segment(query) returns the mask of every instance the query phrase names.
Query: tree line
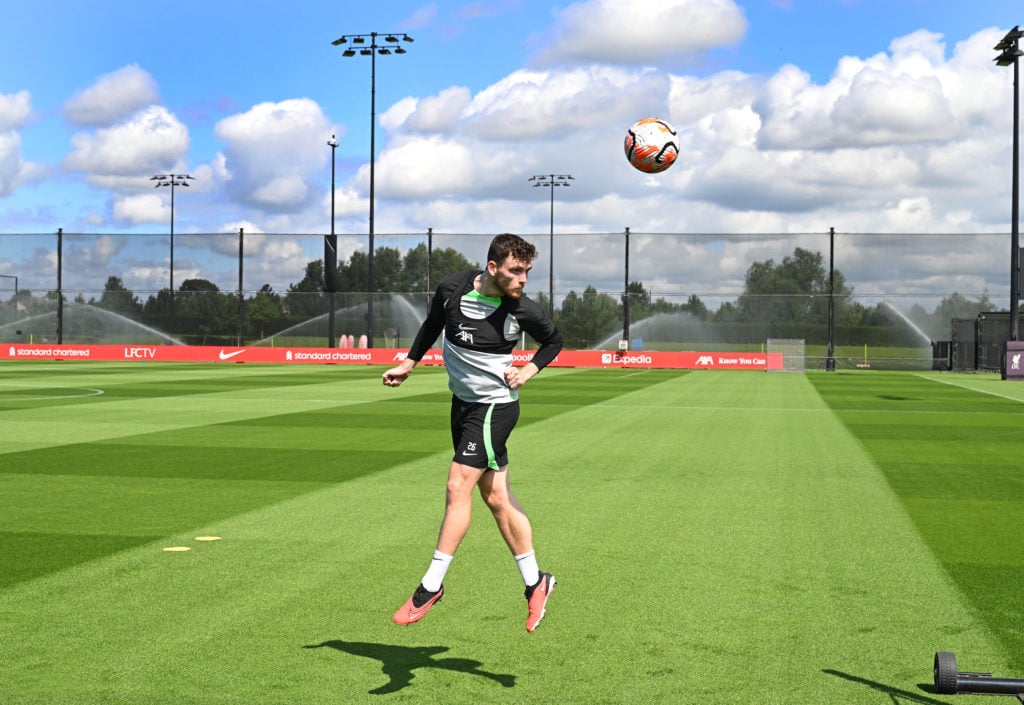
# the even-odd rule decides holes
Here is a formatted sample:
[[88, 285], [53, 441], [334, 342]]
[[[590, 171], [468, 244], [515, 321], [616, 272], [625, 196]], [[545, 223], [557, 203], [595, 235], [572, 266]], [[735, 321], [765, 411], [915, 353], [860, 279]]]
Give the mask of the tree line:
[[[634, 331], [660, 341], [673, 339], [652, 324], [663, 320], [682, 341], [693, 340], [699, 329], [723, 342], [747, 342], [730, 338], [799, 337], [819, 343], [828, 317], [830, 281], [820, 253], [800, 248], [777, 263], [771, 259], [752, 263], [745, 274], [744, 290], [735, 301], [724, 301], [713, 311], [694, 293], [682, 301], [655, 296], [638, 281], [629, 282], [625, 296], [602, 293], [592, 286], [566, 294], [553, 316], [570, 346], [588, 348], [621, 330], [626, 313]], [[99, 297], [86, 300], [81, 293], [74, 299], [196, 343], [224, 343], [238, 335], [241, 319], [246, 339], [258, 340], [326, 314], [332, 294], [327, 290], [323, 260], [309, 261], [300, 280], [278, 293], [268, 284], [240, 299], [237, 291], [223, 291], [206, 279], [185, 279], [173, 296], [167, 287], [142, 301], [118, 276], [109, 276]], [[887, 340], [893, 343], [892, 331], [900, 331], [897, 342], [919, 345], [893, 310], [884, 305], [866, 306], [857, 300], [841, 271], [835, 270], [832, 284], [835, 326], [848, 331], [887, 332]], [[422, 243], [402, 254], [397, 248], [381, 247], [375, 251], [375, 293], [421, 294], [424, 307], [428, 297], [428, 251]], [[952, 318], [970, 318], [995, 309], [986, 292], [977, 300], [955, 293], [942, 299], [931, 313], [916, 303], [908, 316], [934, 340], [948, 338]], [[337, 266], [335, 309], [364, 307], [368, 288], [368, 255], [359, 251]], [[429, 252], [430, 286], [434, 286], [447, 273], [480, 267], [450, 247]], [[45, 301], [35, 301], [30, 291], [21, 290], [4, 308], [16, 306], [15, 319], [46, 308]], [[550, 308], [546, 292], [534, 297], [546, 311]], [[57, 292], [49, 292], [46, 299], [54, 300]]]

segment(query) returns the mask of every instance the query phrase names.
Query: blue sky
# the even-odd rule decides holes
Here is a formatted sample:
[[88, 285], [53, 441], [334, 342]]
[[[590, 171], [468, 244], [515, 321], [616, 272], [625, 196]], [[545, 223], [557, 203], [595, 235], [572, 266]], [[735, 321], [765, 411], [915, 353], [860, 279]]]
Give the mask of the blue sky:
[[[993, 43], [1024, 16], [1020, 1], [900, 0], [450, 0], [366, 3], [187, 0], [172, 3], [0, 0], [0, 233], [163, 233], [169, 220], [169, 189], [152, 189], [151, 174], [188, 171], [197, 181], [176, 201], [176, 232], [319, 233], [329, 229], [331, 133], [337, 133], [337, 225], [344, 256], [365, 246], [368, 198], [370, 69], [368, 57], [345, 59], [331, 41], [347, 33], [406, 32], [415, 39], [406, 55], [377, 58], [376, 233], [547, 231], [549, 209], [525, 181], [534, 173], [567, 172], [575, 175], [573, 188], [559, 190], [558, 228], [573, 233], [642, 232], [818, 232], [833, 225], [851, 232], [945, 233], [1007, 230], [1011, 72], [992, 65]], [[680, 133], [682, 154], [676, 166], [656, 178], [636, 173], [622, 159], [621, 138], [631, 121], [650, 114], [670, 119]], [[168, 263], [156, 260], [123, 272], [116, 258], [96, 260], [98, 273], [117, 272], [140, 287], [157, 286]], [[309, 260], [309, 247], [271, 254], [255, 239], [252, 267], [265, 274]], [[601, 251], [580, 252], [578, 266], [560, 273], [568, 288], [598, 275]], [[0, 272], [31, 270], [26, 254], [0, 237]], [[651, 274], [665, 288], [710, 272], [708, 259], [693, 258], [692, 271]], [[995, 289], [1004, 266], [996, 262], [980, 265], [963, 286]], [[732, 252], [733, 270], [718, 261], [715, 276], [735, 287], [749, 261]], [[941, 262], [932, 271], [900, 272], [895, 279], [934, 277]], [[651, 262], [673, 258], [652, 251]]]

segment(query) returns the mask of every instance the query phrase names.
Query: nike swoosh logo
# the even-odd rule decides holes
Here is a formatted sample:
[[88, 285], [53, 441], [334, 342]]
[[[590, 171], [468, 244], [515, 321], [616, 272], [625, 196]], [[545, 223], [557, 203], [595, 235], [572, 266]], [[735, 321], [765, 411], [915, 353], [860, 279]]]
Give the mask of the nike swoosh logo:
[[464, 456], [471, 457], [475, 455], [475, 453], [471, 452], [464, 451], [461, 455]]
[[219, 358], [221, 361], [225, 361], [237, 356], [245, 352], [245, 350], [240, 350], [228, 353], [222, 349], [219, 353]]
[[459, 324], [458, 326], [458, 330], [463, 331], [474, 331], [477, 329], [474, 327], [470, 327], [463, 324]]

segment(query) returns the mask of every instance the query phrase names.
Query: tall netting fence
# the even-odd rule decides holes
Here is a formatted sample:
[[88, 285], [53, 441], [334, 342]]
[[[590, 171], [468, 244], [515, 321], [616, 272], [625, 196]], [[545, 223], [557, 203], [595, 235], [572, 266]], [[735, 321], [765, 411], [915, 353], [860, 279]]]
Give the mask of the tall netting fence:
[[[806, 369], [844, 368], [998, 370], [999, 351], [1008, 334], [1009, 233], [901, 234], [832, 233], [827, 230], [815, 233], [744, 234], [656, 233], [523, 233], [539, 250], [526, 292], [554, 315], [570, 349], [639, 349], [652, 350], [765, 351], [768, 339], [804, 339]], [[206, 345], [409, 346], [426, 312], [432, 290], [447, 272], [484, 264], [492, 233], [427, 232], [375, 235], [372, 293], [368, 236], [340, 233], [333, 244], [324, 234], [194, 233], [170, 234], [74, 233], [0, 234], [0, 342], [151, 343]], [[337, 259], [336, 275], [324, 266]]]

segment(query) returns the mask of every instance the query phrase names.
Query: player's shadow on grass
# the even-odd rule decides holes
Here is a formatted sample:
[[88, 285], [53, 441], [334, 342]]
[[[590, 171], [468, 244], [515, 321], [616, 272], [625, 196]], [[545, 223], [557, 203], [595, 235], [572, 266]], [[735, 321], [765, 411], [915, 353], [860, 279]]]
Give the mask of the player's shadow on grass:
[[447, 651], [451, 647], [439, 646], [412, 647], [362, 642], [348, 642], [341, 640], [330, 640], [320, 644], [303, 646], [307, 649], [328, 648], [350, 654], [380, 661], [383, 673], [390, 679], [385, 685], [372, 689], [368, 693], [380, 695], [396, 692], [408, 686], [415, 676], [413, 672], [417, 669], [432, 668], [447, 670], [488, 678], [507, 688], [514, 687], [516, 675], [493, 673], [481, 669], [483, 662], [464, 658], [446, 658], [436, 659], [434, 657]]
[[[899, 689], [885, 684], [831, 669], [823, 669], [824, 673], [867, 686], [873, 689], [886, 693], [894, 703], [920, 703], [926, 705], [945, 705], [946, 701], [927, 697], [915, 692]], [[934, 692], [932, 686], [924, 684], [917, 684], [924, 692]]]

